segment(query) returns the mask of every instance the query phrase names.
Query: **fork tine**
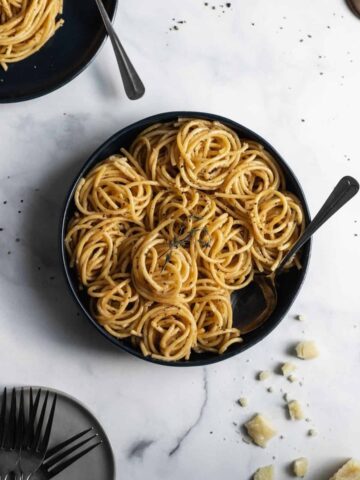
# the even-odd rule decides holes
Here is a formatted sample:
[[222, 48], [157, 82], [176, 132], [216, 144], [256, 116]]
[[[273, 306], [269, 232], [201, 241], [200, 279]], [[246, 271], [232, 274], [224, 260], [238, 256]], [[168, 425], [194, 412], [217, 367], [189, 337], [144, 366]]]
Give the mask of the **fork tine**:
[[0, 416], [0, 449], [3, 447], [5, 439], [5, 427], [6, 415], [7, 395], [7, 391], [6, 386], [3, 391], [2, 402]]
[[25, 389], [21, 388], [20, 393], [20, 399], [18, 416], [16, 432], [15, 447], [16, 449], [20, 450], [24, 436], [25, 420], [24, 394], [24, 390]]
[[45, 461], [72, 443], [88, 433], [93, 430], [93, 427], [90, 428], [80, 433], [75, 435], [67, 440], [57, 445], [51, 449], [49, 449], [46, 455], [46, 459]]
[[33, 444], [34, 426], [35, 422], [39, 404], [41, 392], [40, 388], [36, 394], [35, 401], [33, 401], [33, 391], [31, 387], [30, 392], [30, 398], [29, 417], [29, 421], [27, 426], [26, 431], [24, 442], [24, 447], [26, 448]]
[[52, 427], [55, 411], [57, 399], [57, 394], [55, 394], [53, 400], [50, 412], [46, 426], [44, 435], [42, 441], [41, 440], [40, 451], [41, 451], [45, 453], [48, 447], [49, 440], [52, 428]]
[[10, 409], [6, 431], [5, 448], [10, 449], [15, 448], [16, 432], [15, 433], [17, 423], [16, 414], [16, 403], [17, 405], [16, 396], [16, 389], [13, 387], [11, 397]]
[[98, 446], [102, 444], [102, 441], [100, 441], [94, 445], [89, 447], [83, 451], [72, 457], [63, 463], [57, 466], [55, 469], [48, 473], [48, 478], [50, 479], [57, 475], [58, 474], [78, 460], [85, 455]]
[[40, 415], [32, 444], [32, 448], [35, 449], [38, 447], [42, 430], [46, 411], [49, 394], [49, 391], [46, 391], [46, 393], [44, 401], [42, 406]]
[[67, 457], [72, 454], [79, 450], [81, 447], [88, 443], [95, 438], [99, 436], [96, 434], [87, 439], [82, 441], [75, 445], [54, 456], [45, 462], [44, 461], [45, 468], [49, 469], [60, 462]]

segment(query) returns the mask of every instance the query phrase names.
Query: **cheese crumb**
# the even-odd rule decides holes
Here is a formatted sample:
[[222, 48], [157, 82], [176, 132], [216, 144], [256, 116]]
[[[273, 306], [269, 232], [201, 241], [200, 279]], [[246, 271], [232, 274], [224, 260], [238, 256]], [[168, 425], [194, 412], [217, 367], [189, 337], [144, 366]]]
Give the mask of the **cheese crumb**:
[[269, 466], [263, 467], [258, 469], [255, 474], [254, 476], [254, 480], [274, 480], [274, 469], [273, 465], [271, 465]]
[[271, 375], [269, 371], [262, 371], [260, 372], [259, 372], [258, 376], [258, 380], [263, 381], [267, 380], [270, 376]]
[[292, 420], [302, 420], [304, 417], [303, 411], [299, 402], [295, 400], [292, 401], [288, 403], [288, 408], [290, 416]]
[[308, 435], [311, 436], [316, 436], [317, 434], [316, 430], [315, 429], [311, 429], [308, 431]]
[[294, 461], [293, 466], [294, 475], [301, 478], [305, 477], [308, 471], [308, 461], [306, 458], [302, 457]]
[[305, 316], [301, 314], [297, 314], [295, 318], [299, 321], [303, 321], [305, 318]]
[[239, 398], [238, 402], [241, 407], [245, 407], [248, 406], [248, 402], [249, 403], [247, 398], [243, 397]]
[[314, 341], [304, 341], [297, 344], [296, 349], [296, 353], [298, 358], [306, 360], [311, 359], [318, 357], [319, 353], [318, 349]]
[[282, 374], [287, 377], [296, 370], [297, 366], [289, 362], [285, 362], [281, 367]]
[[293, 382], [297, 381], [297, 377], [294, 375], [292, 374], [288, 376], [287, 379], [289, 381], [292, 383], [295, 383]]
[[340, 470], [329, 480], [360, 480], [360, 464], [357, 460], [351, 459], [344, 465], [340, 468]]
[[249, 421], [245, 425], [246, 428], [249, 435], [252, 439], [254, 443], [261, 447], [265, 448], [269, 440], [273, 438], [277, 433], [277, 432], [273, 427], [269, 421], [261, 414], [257, 414]]

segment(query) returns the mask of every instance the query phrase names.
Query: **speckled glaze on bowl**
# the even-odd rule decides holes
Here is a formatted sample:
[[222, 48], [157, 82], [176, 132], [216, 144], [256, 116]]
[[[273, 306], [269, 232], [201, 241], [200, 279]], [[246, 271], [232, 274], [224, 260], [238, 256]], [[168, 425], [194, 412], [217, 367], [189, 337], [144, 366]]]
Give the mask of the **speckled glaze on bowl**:
[[68, 193], [61, 219], [60, 243], [62, 260], [67, 282], [74, 298], [84, 314], [99, 332], [119, 348], [146, 361], [162, 365], [183, 367], [188, 366], [202, 366], [219, 362], [243, 352], [263, 339], [279, 324], [286, 314], [297, 296], [305, 278], [310, 258], [311, 242], [307, 243], [302, 250], [302, 270], [292, 269], [278, 278], [278, 303], [275, 310], [266, 322], [256, 330], [244, 336], [244, 341], [239, 344], [234, 344], [222, 355], [211, 353], [192, 353], [189, 361], [166, 362], [143, 356], [141, 352], [132, 346], [130, 340], [117, 340], [101, 327], [91, 315], [88, 305], [88, 298], [86, 292], [79, 289], [79, 285], [75, 269], [70, 268], [69, 261], [64, 242], [68, 223], [75, 211], [74, 194], [79, 180], [87, 174], [95, 165], [111, 155], [119, 152], [121, 147], [128, 148], [137, 135], [142, 131], [155, 123], [173, 121], [179, 117], [192, 118], [198, 118], [219, 121], [231, 128], [242, 138], [250, 139], [261, 143], [276, 160], [284, 172], [287, 184], [287, 189], [298, 197], [302, 204], [307, 224], [310, 219], [309, 209], [302, 189], [295, 175], [280, 154], [262, 137], [245, 127], [229, 119], [217, 115], [200, 112], [177, 111], [155, 115], [139, 121], [117, 132], [95, 151], [85, 163], [76, 177]]

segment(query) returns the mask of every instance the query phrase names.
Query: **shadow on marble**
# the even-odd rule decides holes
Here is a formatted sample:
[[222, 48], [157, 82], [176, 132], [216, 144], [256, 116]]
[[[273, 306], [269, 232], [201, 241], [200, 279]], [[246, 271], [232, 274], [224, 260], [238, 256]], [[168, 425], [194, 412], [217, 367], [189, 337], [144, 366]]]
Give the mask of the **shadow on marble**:
[[313, 470], [311, 468], [311, 458], [309, 458], [309, 472], [311, 472], [311, 476], [317, 480], [328, 480], [346, 463], [350, 458], [334, 459], [329, 459], [326, 464]]
[[[94, 82], [99, 93], [104, 97], [121, 101], [123, 96], [121, 92], [119, 87], [122, 83], [120, 72], [118, 74], [118, 84], [116, 84], [114, 80], [114, 76], [109, 74], [106, 68], [99, 62], [94, 62], [92, 66], [93, 76]], [[118, 68], [114, 57], [114, 68], [116, 73]]]

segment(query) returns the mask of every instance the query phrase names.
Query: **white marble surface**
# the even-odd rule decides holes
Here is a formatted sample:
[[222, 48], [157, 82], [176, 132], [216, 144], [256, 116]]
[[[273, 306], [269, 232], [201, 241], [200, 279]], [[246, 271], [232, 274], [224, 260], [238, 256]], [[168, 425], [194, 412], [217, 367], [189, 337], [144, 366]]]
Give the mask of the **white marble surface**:
[[[201, 480], [248, 480], [258, 466], [275, 462], [278, 480], [288, 478], [288, 463], [304, 454], [310, 461], [309, 479], [327, 480], [333, 470], [349, 456], [359, 456], [360, 398], [360, 303], [358, 274], [360, 265], [360, 195], [316, 236], [308, 278], [292, 311], [274, 333], [247, 353], [209, 368], [177, 369], [155, 366], [118, 352], [78, 314], [65, 285], [58, 259], [57, 231], [60, 210], [71, 179], [91, 152], [119, 128], [151, 114], [177, 109], [202, 110], [226, 115], [262, 134], [280, 151], [302, 181], [313, 214], [339, 178], [347, 173], [360, 177], [359, 125], [360, 121], [360, 21], [350, 14], [341, 0], [233, 0], [231, 8], [220, 9], [218, 1], [205, 8], [202, 0], [136, 0], [120, 2], [115, 25], [147, 85], [146, 97], [134, 103], [125, 99], [109, 42], [92, 65], [72, 83], [49, 96], [21, 104], [0, 105], [0, 227], [4, 229], [0, 234], [0, 385], [42, 384], [61, 389], [79, 398], [95, 413], [108, 433], [114, 448], [119, 480], [181, 480], [185, 478]], [[302, 387], [274, 374], [266, 385], [253, 379], [259, 369], [273, 369], [279, 362], [290, 359], [289, 347], [300, 339], [316, 339], [322, 352], [319, 360], [298, 363]], [[239, 426], [258, 410], [271, 418], [284, 438], [275, 438], [266, 450], [242, 442]], [[303, 403], [311, 423], [287, 421], [280, 389], [288, 392]], [[242, 410], [235, 402], [240, 395], [250, 398], [249, 406]], [[169, 31], [174, 19], [187, 21], [176, 31]], [[305, 435], [312, 426], [319, 432], [314, 439]], [[297, 312], [307, 316], [303, 324], [293, 319]], [[266, 387], [272, 385], [274, 393], [267, 393]]]

